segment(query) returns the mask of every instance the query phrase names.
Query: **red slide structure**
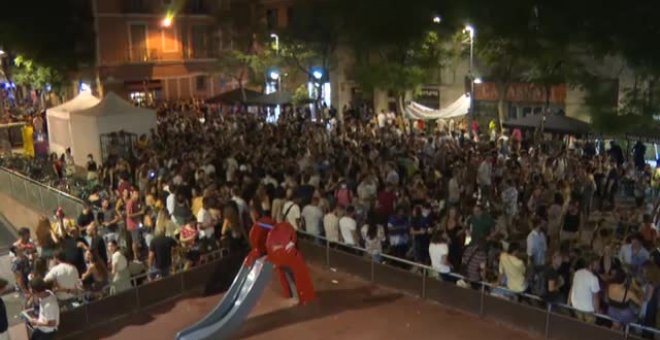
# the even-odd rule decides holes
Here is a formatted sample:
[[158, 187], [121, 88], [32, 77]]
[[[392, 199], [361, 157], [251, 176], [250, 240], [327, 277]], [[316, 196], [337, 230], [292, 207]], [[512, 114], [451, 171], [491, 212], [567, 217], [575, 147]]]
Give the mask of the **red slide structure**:
[[[297, 295], [300, 304], [305, 304], [314, 300], [316, 296], [309, 272], [301, 253], [296, 247], [297, 238], [295, 230], [292, 225], [287, 222], [283, 222], [277, 223], [270, 218], [262, 218], [253, 225], [250, 231], [249, 238], [252, 249], [245, 259], [245, 265], [251, 266], [257, 259], [267, 255], [267, 260], [273, 264], [283, 289], [283, 294], [285, 298], [291, 298]], [[288, 274], [292, 274], [293, 284], [287, 277]]]

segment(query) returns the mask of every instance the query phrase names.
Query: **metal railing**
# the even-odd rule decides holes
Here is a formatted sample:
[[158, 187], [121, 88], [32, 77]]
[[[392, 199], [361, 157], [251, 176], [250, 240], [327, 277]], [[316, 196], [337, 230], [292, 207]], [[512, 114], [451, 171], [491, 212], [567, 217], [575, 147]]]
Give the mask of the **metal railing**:
[[144, 310], [155, 305], [176, 299], [196, 291], [204, 290], [206, 286], [220, 282], [229, 286], [238, 269], [237, 264], [243, 263], [230, 255], [207, 263], [157, 280], [148, 280], [148, 274], [142, 274], [131, 279], [133, 287], [109, 296], [105, 298], [85, 303], [75, 308], [62, 312], [60, 327], [58, 331], [60, 339], [77, 338], [86, 333], [91, 329], [113, 322]]
[[59, 207], [62, 207], [67, 216], [76, 216], [82, 211], [83, 205], [83, 201], [78, 198], [34, 180], [16, 171], [0, 167], [0, 192], [10, 196], [18, 202], [49, 216]]
[[[370, 282], [392, 288], [421, 298], [436, 301], [446, 306], [486, 318], [497, 320], [517, 328], [549, 338], [561, 338], [640, 339], [644, 333], [660, 337], [660, 330], [636, 324], [625, 325], [620, 331], [601, 325], [616, 322], [608, 316], [596, 313], [592, 313], [595, 323], [586, 323], [576, 318], [575, 314], [580, 312], [568, 305], [548, 303], [543, 299], [534, 295], [512, 291], [504, 287], [486, 282], [475, 282], [465, 288], [454, 283], [460, 280], [469, 281], [461, 275], [454, 273], [442, 274], [432, 267], [385, 254], [378, 254], [382, 262], [374, 261], [366, 249], [331, 241], [324, 237], [307, 233], [299, 230], [299, 247], [304, 257], [310, 261], [323, 264], [332, 270], [337, 270], [358, 276]], [[443, 275], [451, 280], [442, 279]]]

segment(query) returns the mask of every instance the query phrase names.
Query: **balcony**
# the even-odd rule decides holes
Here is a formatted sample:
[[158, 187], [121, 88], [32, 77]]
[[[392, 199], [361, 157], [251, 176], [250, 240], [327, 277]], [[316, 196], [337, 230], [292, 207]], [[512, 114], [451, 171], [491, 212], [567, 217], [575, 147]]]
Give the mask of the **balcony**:
[[125, 61], [131, 63], [151, 63], [171, 61], [186, 61], [217, 58], [219, 54], [219, 51], [212, 49], [201, 49], [185, 51], [182, 53], [165, 53], [156, 49], [150, 49], [148, 50], [140, 48], [135, 48], [128, 51]]

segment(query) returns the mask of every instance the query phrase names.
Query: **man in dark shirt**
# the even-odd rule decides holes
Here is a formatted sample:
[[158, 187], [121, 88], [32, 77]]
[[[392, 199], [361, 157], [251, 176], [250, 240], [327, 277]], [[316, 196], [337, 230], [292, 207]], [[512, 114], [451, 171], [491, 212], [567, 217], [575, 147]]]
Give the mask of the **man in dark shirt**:
[[86, 229], [86, 234], [83, 239], [88, 249], [97, 256], [99, 256], [103, 263], [108, 263], [107, 248], [104, 239], [98, 235], [97, 227], [95, 223], [89, 224]]
[[82, 237], [81, 239], [78, 229], [74, 227], [72, 227], [67, 230], [67, 235], [60, 240], [61, 248], [64, 255], [65, 262], [70, 264], [77, 268], [79, 273], [83, 273], [86, 271], [86, 267], [84, 259], [84, 253], [85, 241]]
[[175, 240], [170, 237], [166, 236], [163, 230], [156, 230], [156, 236], [151, 241], [149, 248], [149, 252], [148, 263], [151, 270], [152, 278], [161, 277], [167, 277], [170, 273], [172, 262], [172, 253], [177, 244]]
[[91, 222], [95, 221], [95, 217], [90, 205], [86, 203], [83, 208], [83, 209], [77, 219], [77, 224], [78, 228], [86, 228]]

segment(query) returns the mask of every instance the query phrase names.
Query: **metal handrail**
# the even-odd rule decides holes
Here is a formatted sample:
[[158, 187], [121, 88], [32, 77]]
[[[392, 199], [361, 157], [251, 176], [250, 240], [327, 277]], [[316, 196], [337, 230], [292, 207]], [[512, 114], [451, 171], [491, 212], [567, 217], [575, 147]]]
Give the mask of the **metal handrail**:
[[0, 166], [0, 171], [6, 172], [10, 175], [18, 177], [23, 180], [30, 182], [30, 183], [56, 193], [57, 194], [76, 202], [80, 204], [84, 204], [83, 200], [70, 194], [55, 188], [39, 182], [15, 170], [10, 169]]
[[[500, 291], [503, 291], [511, 295], [537, 301], [545, 304], [548, 315], [552, 312], [552, 306], [575, 312], [582, 312], [567, 304], [557, 303], [550, 303], [538, 296], [526, 293], [516, 292], [502, 286], [483, 281], [479, 281], [475, 282], [482, 287], [482, 294], [486, 293], [483, 289], [485, 287], [495, 288]], [[426, 273], [432, 272], [440, 274], [436, 269], [430, 266], [403, 259], [391, 255], [380, 253], [380, 257], [388, 259], [392, 261], [408, 265], [412, 267], [417, 268]], [[298, 233], [314, 239], [325, 241], [327, 248], [332, 244], [358, 251], [368, 255], [368, 251], [364, 248], [357, 246], [348, 245], [341, 242], [331, 241], [322, 236], [309, 233], [303, 230], [298, 230]], [[660, 330], [655, 328], [644, 326], [637, 324], [630, 324], [625, 327], [623, 333], [627, 336], [630, 328], [635, 328], [652, 332], [656, 334], [660, 334]], [[599, 319], [609, 321], [615, 323], [619, 322], [606, 315], [598, 313], [590, 313], [595, 317]], [[453, 273], [442, 273], [460, 279], [467, 280], [463, 275]], [[325, 260], [330, 264], [329, 259]]]

